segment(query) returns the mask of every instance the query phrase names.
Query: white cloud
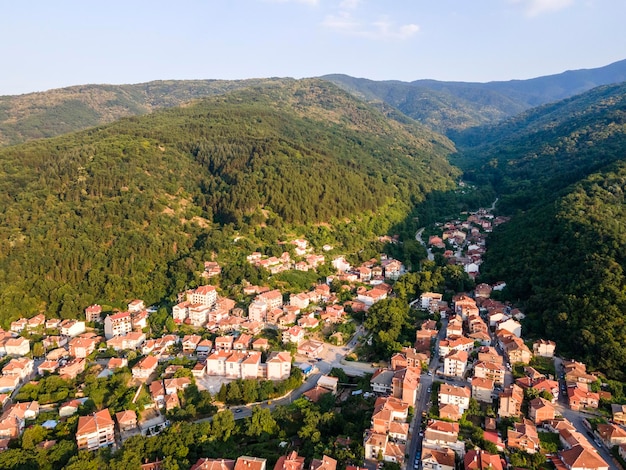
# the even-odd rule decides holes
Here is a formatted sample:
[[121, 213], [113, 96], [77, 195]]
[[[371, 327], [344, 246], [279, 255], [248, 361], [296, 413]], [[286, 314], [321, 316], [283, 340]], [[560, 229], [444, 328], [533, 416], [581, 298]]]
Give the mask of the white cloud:
[[525, 10], [526, 16], [533, 17], [546, 13], [558, 11], [568, 7], [574, 3], [574, 0], [513, 0], [513, 3], [522, 4]]
[[[419, 30], [419, 26], [415, 24], [407, 24], [399, 25], [391, 21], [385, 17], [377, 20], [369, 22], [357, 19], [348, 11], [344, 9], [335, 14], [327, 15], [322, 24], [326, 28], [342, 34], [373, 39], [406, 39], [416, 34]], [[356, 5], [356, 1], [346, 0], [351, 3]]]

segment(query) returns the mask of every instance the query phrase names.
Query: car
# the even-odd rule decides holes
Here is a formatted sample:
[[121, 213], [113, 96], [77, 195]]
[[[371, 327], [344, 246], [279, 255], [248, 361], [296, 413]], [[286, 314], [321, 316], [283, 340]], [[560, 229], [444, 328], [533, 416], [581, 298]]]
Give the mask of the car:
[[317, 358], [317, 362], [319, 362], [323, 360], [322, 358]]
[[431, 370], [428, 370], [427, 374], [428, 376], [432, 376], [433, 374]]
[[421, 437], [424, 435], [423, 431], [420, 431], [419, 434], [420, 438]]
[[235, 413], [239, 413], [243, 411], [241, 410], [243, 409], [239, 408], [235, 410]]
[[430, 393], [431, 393], [432, 390], [431, 387], [428, 387], [427, 392]]

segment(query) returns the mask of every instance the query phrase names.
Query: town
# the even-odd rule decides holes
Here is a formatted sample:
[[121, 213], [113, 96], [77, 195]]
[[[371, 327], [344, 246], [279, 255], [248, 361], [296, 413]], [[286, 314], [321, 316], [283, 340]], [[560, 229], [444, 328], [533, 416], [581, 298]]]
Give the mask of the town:
[[[353, 396], [372, 402], [371, 427], [363, 432], [363, 454], [345, 467], [349, 470], [388, 468], [440, 470], [503, 468], [615, 469], [626, 456], [626, 405], [613, 401], [599, 374], [587, 372], [585, 364], [558, 357], [558, 345], [548, 339], [524, 339], [522, 325], [525, 313], [498, 298], [506, 284], [476, 284], [471, 291], [455, 292], [448, 301], [443, 292], [421, 292], [409, 305], [420, 315], [412, 345], [374, 362], [358, 359], [374, 333], [355, 321], [357, 314], [366, 319], [378, 302], [397, 297], [393, 285], [408, 272], [403, 263], [384, 254], [354, 267], [342, 256], [331, 259], [333, 273], [309, 290], [288, 293], [264, 285], [242, 284], [241, 293], [250, 299], [245, 310], [234, 300], [220, 295], [212, 280], [220, 277], [222, 266], [214, 260], [205, 262], [202, 277], [209, 283], [182, 291], [169, 312], [167, 331], [153, 332], [149, 320], [159, 309], [135, 298], [124, 311], [106, 312], [100, 304], [87, 307], [81, 320], [48, 318], [43, 314], [11, 322], [10, 330], [0, 332], [0, 353], [3, 357], [0, 381], [0, 450], [10, 449], [33, 424], [51, 432], [76, 416], [75, 442], [78, 450], [119, 449], [134, 435], [156, 436], [171, 425], [171, 417], [192, 421], [210, 420], [216, 411], [232, 413], [236, 420], [248, 418], [260, 407], [270, 410], [299, 398], [313, 402], [328, 394], [340, 401]], [[428, 259], [462, 267], [470, 280], [478, 278], [487, 236], [494, 226], [508, 221], [483, 209], [435, 226], [425, 242], [422, 228], [415, 238], [428, 249]], [[313, 253], [305, 239], [294, 239], [294, 260], [287, 250], [280, 257], [249, 253], [247, 263], [275, 274], [291, 271], [310, 272], [327, 262], [327, 255]], [[191, 469], [266, 470], [266, 458], [242, 455], [235, 460], [213, 456], [201, 458]], [[303, 470], [306, 460], [292, 447], [276, 462], [274, 469]], [[98, 387], [115, 380], [121, 394], [108, 408], [98, 396]], [[326, 453], [308, 462], [310, 470], [336, 470], [339, 461]], [[356, 388], [337, 377], [339, 369], [349, 380], [367, 377], [366, 387]], [[163, 468], [158, 460], [142, 464], [145, 470]], [[36, 445], [51, 449], [56, 441], [42, 438]], [[190, 405], [195, 405], [193, 414], [182, 414]]]

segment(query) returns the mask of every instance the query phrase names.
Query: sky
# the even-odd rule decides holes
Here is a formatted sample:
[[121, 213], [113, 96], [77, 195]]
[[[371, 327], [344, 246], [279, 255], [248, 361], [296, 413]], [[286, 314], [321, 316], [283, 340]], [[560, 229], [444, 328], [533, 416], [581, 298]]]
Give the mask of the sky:
[[124, 84], [170, 79], [236, 79], [270, 77], [311, 77], [338, 73], [375, 80], [410, 80], [427, 79], [481, 82], [531, 78], [570, 70], [599, 67], [626, 58], [626, 0], [167, 0], [108, 0], [104, 1], [76, 0], [0, 0], [0, 95], [13, 95], [83, 84]]

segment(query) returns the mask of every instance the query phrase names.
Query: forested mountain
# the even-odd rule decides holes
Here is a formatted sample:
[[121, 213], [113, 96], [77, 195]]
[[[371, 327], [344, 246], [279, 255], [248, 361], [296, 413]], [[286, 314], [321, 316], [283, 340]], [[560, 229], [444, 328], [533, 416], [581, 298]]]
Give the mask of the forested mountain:
[[452, 136], [457, 132], [472, 127], [496, 122], [536, 106], [570, 97], [584, 92], [598, 86], [626, 81], [626, 59], [600, 68], [569, 71], [559, 74], [524, 80], [498, 81], [485, 83], [453, 82], [430, 80], [419, 80], [411, 82], [389, 81], [375, 81], [342, 75], [329, 75], [322, 77], [367, 100], [379, 100], [396, 107], [404, 113], [437, 131]]
[[[570, 71], [559, 74], [531, 79], [483, 83], [446, 82], [431, 80], [419, 80], [412, 82], [390, 81], [375, 81], [342, 75], [328, 75], [323, 77], [365, 100], [383, 102], [394, 107], [438, 132], [452, 136], [457, 132], [472, 127], [492, 123], [517, 114], [532, 107], [569, 97], [600, 85], [626, 81], [626, 59], [600, 68]], [[122, 117], [145, 114], [164, 107], [178, 106], [191, 100], [251, 86], [281, 80], [269, 78], [244, 80], [179, 80], [159, 81], [130, 85], [84, 85], [15, 96], [0, 96], [0, 146], [11, 145], [38, 138], [51, 137], [93, 126], [112, 122]]]
[[98, 125], [112, 122], [123, 117], [146, 114], [161, 108], [178, 106], [195, 99], [228, 92], [233, 90], [275, 81], [277, 79], [252, 79], [248, 80], [215, 80], [157, 81], [131, 85], [83, 85], [13, 96], [0, 96], [0, 146], [12, 145], [34, 139], [52, 137]]
[[557, 191], [614, 161], [624, 159], [626, 154], [626, 83], [604, 86], [562, 101], [533, 109], [516, 117], [494, 126], [468, 130], [455, 140], [461, 151], [451, 160], [465, 170], [465, 179], [482, 183], [490, 183], [502, 196], [500, 207], [508, 212], [518, 209], [525, 210], [546, 199], [550, 199]]
[[488, 249], [481, 270], [484, 281], [506, 280], [511, 299], [525, 303], [528, 327], [531, 333], [556, 340], [561, 354], [578, 358], [616, 378], [625, 379], [626, 347], [626, 242], [624, 194], [626, 179], [626, 84], [600, 87], [559, 103], [544, 106], [494, 127], [481, 130], [483, 139], [465, 140], [478, 144], [475, 148], [462, 150], [455, 158], [467, 170], [465, 178], [492, 185], [500, 196], [499, 210], [514, 216], [511, 221], [495, 230], [488, 240]]
[[[319, 222], [342, 223], [347, 216], [353, 220], [345, 234], [337, 235], [336, 243], [346, 245], [357, 230], [358, 221], [369, 216], [370, 232], [379, 233], [403, 218], [429, 191], [450, 189], [459, 173], [448, 164], [445, 156], [454, 149], [451, 142], [404, 117], [402, 123], [357, 100], [328, 82], [313, 79], [278, 81], [209, 98], [188, 106], [160, 111], [144, 116], [123, 119], [113, 124], [47, 140], [40, 140], [0, 150], [0, 301], [1, 321], [45, 310], [51, 316], [73, 317], [90, 302], [119, 303], [137, 297], [152, 303], [182, 289], [202, 260], [234, 249], [240, 257], [258, 248], [254, 241], [255, 230], [266, 231], [274, 244], [285, 231], [300, 225], [300, 230], [320, 234]], [[321, 227], [328, 235], [334, 228]]]

